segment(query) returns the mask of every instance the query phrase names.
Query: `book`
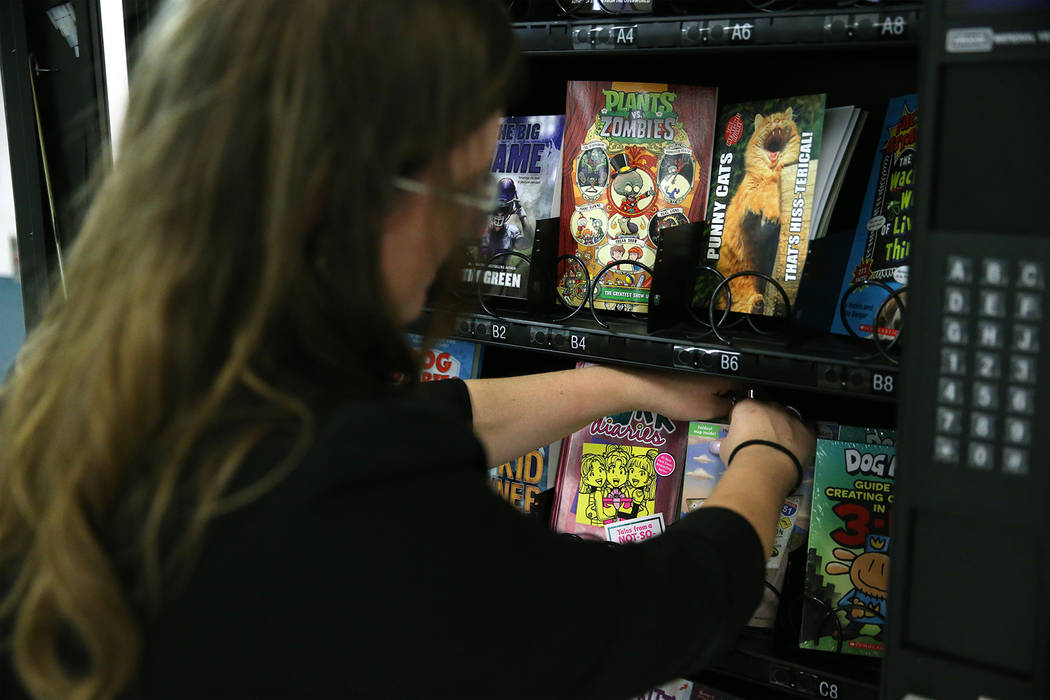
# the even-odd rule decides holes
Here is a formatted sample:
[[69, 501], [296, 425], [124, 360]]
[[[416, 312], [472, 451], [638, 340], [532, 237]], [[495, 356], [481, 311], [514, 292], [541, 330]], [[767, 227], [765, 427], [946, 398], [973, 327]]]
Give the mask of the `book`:
[[423, 336], [413, 333], [407, 333], [407, 338], [412, 347], [421, 353], [422, 367], [420, 379], [425, 382], [453, 378], [470, 379], [479, 377], [484, 348], [483, 344], [468, 341], [449, 339], [440, 339], [427, 348], [422, 347]]
[[[721, 107], [716, 132], [707, 220], [711, 227], [701, 264], [716, 268], [725, 278], [741, 272], [755, 272], [770, 276], [784, 289], [789, 304], [795, 301], [804, 266], [810, 237], [823, 130], [825, 94], [816, 94], [729, 104]], [[728, 282], [732, 311], [764, 315], [782, 314], [783, 300], [776, 287], [757, 275], [745, 275]], [[718, 279], [708, 274], [697, 274], [693, 305], [706, 310]], [[721, 292], [717, 301], [723, 309], [728, 302]]]
[[561, 190], [562, 141], [565, 115], [541, 115], [537, 116], [511, 116], [502, 118], [491, 166], [498, 202], [487, 226], [476, 242], [468, 246], [469, 261], [464, 270], [464, 281], [480, 284], [487, 295], [525, 299], [531, 263], [518, 255], [498, 255], [507, 251], [530, 257], [535, 241], [537, 220], [558, 216]]
[[826, 234], [836, 200], [867, 116], [867, 112], [855, 106], [843, 106], [825, 109], [821, 148], [823, 154], [821, 166], [818, 170], [810, 236], [811, 240], [823, 238]]
[[563, 439], [556, 482], [551, 527], [558, 532], [575, 534], [587, 538], [621, 543], [638, 541], [661, 534], [678, 516], [683, 463], [688, 425], [651, 412], [633, 411], [599, 418]]
[[647, 311], [651, 278], [644, 268], [627, 263], [612, 268], [595, 280], [602, 268], [616, 260], [635, 261], [653, 268], [662, 229], [703, 219], [709, 183], [717, 97], [717, 88], [657, 83], [569, 81], [567, 91], [559, 254], [578, 256], [586, 267], [586, 274], [577, 262], [562, 262], [557, 289], [568, 305], [589, 304], [587, 279], [593, 280], [595, 308], [643, 313]]
[[[693, 421], [688, 424], [688, 435], [680, 507], [680, 517], [701, 507], [712, 492], [727, 468], [720, 454], [712, 450], [712, 442], [726, 438], [730, 426], [725, 423]], [[783, 586], [790, 540], [795, 527], [796, 520], [804, 503], [801, 489], [791, 494], [785, 499], [777, 525], [777, 531], [766, 565], [766, 582], [779, 592]], [[774, 625], [780, 597], [767, 588], [763, 591], [763, 597], [748, 623], [752, 627], [770, 628]]]
[[662, 684], [641, 695], [637, 696], [636, 700], [692, 700], [694, 691], [694, 682], [683, 679], [673, 679]]
[[867, 656], [883, 656], [883, 630], [887, 613], [888, 578], [891, 553], [890, 531], [896, 467], [895, 446], [817, 439], [813, 499], [804, 587], [807, 599], [803, 607], [800, 647]]
[[[861, 337], [872, 337], [876, 327], [880, 338], [892, 338], [898, 334], [902, 319], [900, 306], [883, 287], [874, 285], [865, 286], [848, 293], [852, 284], [875, 279], [895, 290], [907, 285], [915, 200], [913, 175], [918, 121], [918, 95], [910, 94], [892, 98], [888, 103], [864, 199], [831, 325], [831, 333], [849, 335], [848, 327]], [[844, 324], [839, 309], [844, 302], [846, 319]]]
[[505, 500], [524, 514], [528, 515], [532, 513], [537, 504], [536, 500], [539, 494], [549, 489], [554, 489], [561, 446], [561, 440], [532, 450], [516, 459], [489, 470], [490, 487]]

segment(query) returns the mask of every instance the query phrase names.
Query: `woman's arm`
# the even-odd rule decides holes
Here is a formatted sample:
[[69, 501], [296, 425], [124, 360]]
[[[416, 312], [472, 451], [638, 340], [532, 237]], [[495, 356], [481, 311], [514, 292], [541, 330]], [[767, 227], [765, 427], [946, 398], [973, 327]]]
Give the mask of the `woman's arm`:
[[507, 378], [475, 379], [466, 381], [472, 404], [474, 430], [484, 446], [490, 466], [496, 466], [547, 443], [563, 438], [599, 417], [634, 410], [655, 411], [671, 419], [684, 420], [702, 420], [724, 415], [729, 411], [729, 400], [723, 395], [734, 386], [725, 378], [629, 369], [609, 366], [592, 366], [584, 368]]

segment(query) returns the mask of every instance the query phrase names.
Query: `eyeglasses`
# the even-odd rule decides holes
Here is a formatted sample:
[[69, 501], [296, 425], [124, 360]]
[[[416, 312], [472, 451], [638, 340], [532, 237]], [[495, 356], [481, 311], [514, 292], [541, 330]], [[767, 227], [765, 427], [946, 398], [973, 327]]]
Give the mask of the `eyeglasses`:
[[479, 191], [483, 188], [488, 191], [486, 196], [451, 190], [409, 178], [401, 177], [392, 177], [392, 183], [396, 188], [406, 192], [442, 197], [461, 205], [488, 214], [493, 213], [498, 207], [500, 203], [496, 181], [486, 175], [483, 185], [479, 183]]

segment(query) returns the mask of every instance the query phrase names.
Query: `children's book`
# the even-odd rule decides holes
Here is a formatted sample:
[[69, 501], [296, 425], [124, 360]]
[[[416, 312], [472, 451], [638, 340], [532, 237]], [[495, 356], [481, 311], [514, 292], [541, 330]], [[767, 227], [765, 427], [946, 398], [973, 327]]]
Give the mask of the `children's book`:
[[637, 700], [692, 700], [694, 691], [694, 682], [683, 679], [673, 679], [641, 695], [637, 696]]
[[900, 330], [902, 309], [883, 287], [874, 285], [859, 288], [848, 294], [845, 303], [846, 325], [842, 321], [839, 307], [852, 284], [868, 280], [877, 280], [895, 290], [907, 285], [915, 203], [913, 177], [918, 119], [918, 95], [912, 94], [890, 99], [885, 115], [862, 209], [832, 321], [831, 332], [839, 334], [849, 334], [847, 326], [861, 337], [871, 337], [877, 326], [880, 338], [894, 338]]
[[611, 261], [629, 261], [610, 269], [596, 280], [593, 300], [595, 308], [634, 312], [646, 312], [651, 278], [644, 268], [629, 263], [637, 262], [653, 268], [662, 229], [703, 219], [707, 199], [717, 99], [717, 88], [653, 83], [569, 81], [567, 93], [559, 254], [579, 256], [586, 268], [575, 262], [563, 262], [557, 288], [569, 305], [588, 303], [588, 275], [592, 281]]
[[[725, 278], [745, 271], [770, 276], [783, 288], [789, 303], [794, 303], [808, 251], [820, 158], [826, 95], [817, 94], [724, 105], [721, 109], [716, 132], [707, 220], [711, 227], [701, 264], [716, 268]], [[732, 302], [731, 311], [767, 315], [783, 313], [783, 296], [763, 277], [744, 274], [728, 283]], [[698, 274], [693, 304], [706, 310], [718, 279], [711, 274]], [[721, 292], [716, 302], [724, 309], [727, 299]]]
[[462, 340], [442, 339], [435, 342], [432, 347], [422, 348], [423, 337], [414, 333], [407, 333], [410, 345], [422, 354], [421, 382], [453, 378], [468, 379], [479, 377], [484, 348], [482, 344]]
[[891, 549], [890, 532], [896, 461], [894, 446], [818, 439], [816, 452], [813, 499], [805, 580], [806, 601], [803, 610], [800, 647], [868, 656], [882, 656], [884, 647], [883, 630], [887, 613], [887, 598]]
[[467, 247], [471, 261], [464, 270], [465, 281], [480, 284], [484, 294], [515, 298], [526, 297], [531, 255], [535, 239], [537, 220], [557, 217], [559, 213], [564, 115], [543, 115], [539, 116], [513, 116], [502, 118], [491, 168], [497, 198], [496, 208], [479, 240]]
[[493, 468], [489, 472], [490, 485], [495, 492], [524, 514], [531, 514], [536, 506], [538, 494], [554, 487], [561, 446], [561, 440], [530, 451], [514, 460]]
[[552, 529], [592, 539], [622, 543], [641, 541], [660, 534], [678, 517], [684, 458], [688, 427], [686, 423], [674, 421], [653, 412], [633, 411], [599, 418], [563, 440], [552, 514]]
[[[728, 424], [711, 422], [693, 421], [687, 426], [689, 430], [684, 470], [680, 511], [681, 517], [703, 505], [727, 469], [719, 452], [712, 451], [712, 443], [725, 438], [728, 433]], [[786, 555], [790, 548], [789, 543], [801, 508], [805, 500], [802, 495], [803, 484], [798, 491], [791, 494], [785, 499], [777, 525], [777, 532], [767, 562], [766, 581], [778, 591], [782, 590], [787, 561]], [[769, 628], [773, 626], [779, 602], [778, 596], [766, 588], [762, 600], [749, 621], [748, 626]]]

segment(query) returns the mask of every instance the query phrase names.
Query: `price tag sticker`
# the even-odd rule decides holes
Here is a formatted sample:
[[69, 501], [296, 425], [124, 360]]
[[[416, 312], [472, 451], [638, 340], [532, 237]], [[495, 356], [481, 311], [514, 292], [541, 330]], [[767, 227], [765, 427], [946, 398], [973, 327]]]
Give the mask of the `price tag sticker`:
[[664, 532], [664, 521], [662, 513], [655, 514], [605, 525], [606, 538], [610, 542], [624, 544], [641, 542], [657, 536]]

